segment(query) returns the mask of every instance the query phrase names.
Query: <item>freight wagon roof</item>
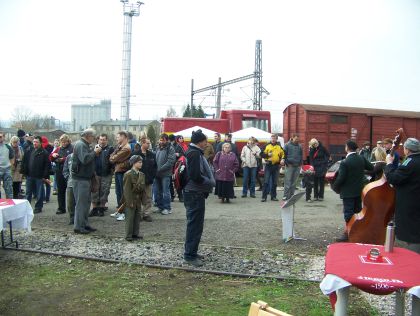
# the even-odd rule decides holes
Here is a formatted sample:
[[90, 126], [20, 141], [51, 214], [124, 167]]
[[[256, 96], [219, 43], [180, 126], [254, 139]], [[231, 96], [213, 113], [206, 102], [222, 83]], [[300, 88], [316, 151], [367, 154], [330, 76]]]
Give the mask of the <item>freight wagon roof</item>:
[[[354, 107], [338, 106], [324, 105], [306, 104], [302, 104], [298, 104], [303, 107], [307, 111], [313, 111], [326, 112], [343, 113], [366, 114], [369, 116], [388, 116], [397, 117], [416, 118], [420, 118], [420, 112], [410, 111], [391, 110], [370, 108], [362, 108]], [[284, 111], [286, 111], [287, 107]]]

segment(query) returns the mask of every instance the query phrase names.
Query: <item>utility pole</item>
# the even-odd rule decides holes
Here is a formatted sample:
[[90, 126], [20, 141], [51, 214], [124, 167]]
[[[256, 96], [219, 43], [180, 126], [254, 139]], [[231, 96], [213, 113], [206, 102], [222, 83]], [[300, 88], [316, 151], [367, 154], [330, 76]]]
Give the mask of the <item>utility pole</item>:
[[220, 118], [221, 104], [221, 93], [222, 89], [221, 82], [221, 77], [219, 77], [218, 80], [217, 96], [216, 109], [216, 117], [219, 118]]
[[132, 16], [139, 16], [140, 12], [140, 7], [143, 3], [139, 1], [134, 2], [130, 2], [130, 0], [120, 0], [121, 3], [123, 3], [124, 27], [123, 32], [123, 43], [122, 66], [121, 100], [121, 115], [120, 117], [122, 129], [128, 130], [128, 124], [130, 113], [130, 84], [131, 62], [131, 49], [132, 27]]
[[253, 109], [261, 111], [262, 109], [262, 94], [263, 90], [262, 85], [262, 41], [257, 39], [256, 44], [255, 51], [255, 55], [254, 88]]

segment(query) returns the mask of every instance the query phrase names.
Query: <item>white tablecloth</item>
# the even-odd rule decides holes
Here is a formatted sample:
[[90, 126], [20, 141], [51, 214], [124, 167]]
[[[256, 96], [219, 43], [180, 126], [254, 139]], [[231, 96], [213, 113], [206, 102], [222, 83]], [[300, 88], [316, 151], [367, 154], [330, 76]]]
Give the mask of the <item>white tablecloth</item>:
[[[320, 284], [320, 288], [324, 295], [328, 295], [338, 290], [346, 287], [351, 286], [351, 284], [345, 280], [335, 275], [331, 274], [327, 274], [324, 278]], [[417, 297], [420, 298], [420, 286], [415, 286], [411, 288], [406, 292]]]
[[6, 205], [4, 206], [0, 205], [0, 231], [1, 231], [8, 226], [7, 222], [10, 221], [12, 222], [12, 230], [19, 229], [23, 229], [29, 232], [31, 231], [31, 223], [34, 217], [33, 210], [30, 204], [27, 200], [21, 199], [13, 199], [15, 205]]

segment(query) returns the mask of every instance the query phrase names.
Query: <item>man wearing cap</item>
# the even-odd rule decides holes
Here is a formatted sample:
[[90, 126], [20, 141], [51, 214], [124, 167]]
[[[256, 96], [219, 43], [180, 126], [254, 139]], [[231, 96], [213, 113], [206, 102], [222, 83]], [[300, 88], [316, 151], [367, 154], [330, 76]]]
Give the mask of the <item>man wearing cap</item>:
[[184, 189], [184, 205], [186, 209], [187, 224], [186, 233], [184, 255], [185, 262], [194, 266], [202, 266], [202, 256], [198, 254], [198, 248], [201, 238], [204, 224], [205, 206], [205, 201], [215, 184], [215, 180], [212, 172], [203, 152], [207, 144], [207, 136], [200, 130], [192, 131], [191, 142], [186, 153], [188, 181]]
[[91, 203], [91, 182], [94, 175], [95, 166], [94, 162], [95, 156], [100, 154], [102, 148], [98, 146], [92, 149], [90, 145], [95, 141], [95, 131], [92, 129], [86, 129], [81, 134], [81, 138], [74, 146], [74, 150], [72, 158], [72, 166], [71, 166], [73, 189], [75, 201], [74, 232], [77, 234], [87, 234], [96, 230], [89, 225], [88, 216]]
[[386, 165], [384, 171], [388, 182], [395, 187], [396, 193], [395, 226], [396, 225], [395, 231], [397, 239], [404, 242], [407, 248], [420, 254], [420, 205], [418, 198], [420, 195], [420, 141], [414, 138], [408, 138], [404, 144], [404, 154], [406, 157], [403, 163], [396, 169], [393, 166], [394, 157], [388, 155], [386, 159]]

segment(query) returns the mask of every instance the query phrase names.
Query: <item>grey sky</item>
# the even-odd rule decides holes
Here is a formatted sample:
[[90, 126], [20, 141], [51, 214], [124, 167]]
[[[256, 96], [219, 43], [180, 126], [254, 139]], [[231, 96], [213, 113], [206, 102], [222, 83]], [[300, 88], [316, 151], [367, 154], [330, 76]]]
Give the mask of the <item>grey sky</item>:
[[[195, 87], [200, 88], [217, 83], [218, 77], [227, 80], [253, 73], [255, 41], [261, 38], [263, 53], [263, 86], [271, 93], [263, 102], [264, 109], [272, 111], [273, 123], [281, 122], [281, 113], [288, 104], [295, 102], [383, 108], [420, 111], [420, 1], [412, 0], [291, 1], [181, 0], [145, 0], [140, 16], [133, 19], [132, 74], [132, 119], [148, 119], [164, 116], [169, 105], [173, 105], [179, 114], [189, 100], [191, 78], [195, 78]], [[70, 104], [75, 103], [92, 103], [104, 98], [112, 98], [113, 117], [120, 117], [121, 56], [123, 16], [121, 3], [117, 0], [55, 0], [0, 0], [0, 107], [10, 109], [20, 105], [42, 114], [51, 114], [62, 120], [70, 120]], [[223, 91], [222, 102], [227, 108], [246, 108], [252, 106], [252, 79], [228, 87]], [[210, 93], [196, 95], [196, 104], [202, 104], [208, 114], [214, 112], [215, 96]], [[1, 119], [11, 117], [5, 112]]]

